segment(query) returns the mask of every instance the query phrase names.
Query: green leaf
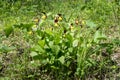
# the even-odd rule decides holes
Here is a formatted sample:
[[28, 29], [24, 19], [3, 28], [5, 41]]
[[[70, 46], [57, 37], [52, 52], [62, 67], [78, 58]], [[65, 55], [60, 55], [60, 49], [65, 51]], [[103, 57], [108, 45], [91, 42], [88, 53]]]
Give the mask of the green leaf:
[[42, 48], [44, 48], [45, 42], [45, 40], [39, 40], [38, 43]]
[[69, 34], [65, 36], [67, 37], [66, 38], [71, 42], [73, 41], [73, 36]]
[[58, 59], [63, 65], [65, 61], [65, 58], [66, 57], [62, 56]]
[[52, 13], [53, 12], [50, 12], [46, 14], [48, 15], [46, 16], [50, 16]]
[[60, 46], [56, 45], [52, 45], [54, 46], [51, 46], [52, 52], [56, 54], [57, 55], [60, 50]]
[[73, 48], [71, 47], [69, 48], [68, 49], [69, 52], [73, 52]]
[[43, 26], [43, 25], [45, 21], [43, 20], [41, 20], [39, 24], [40, 27]]
[[96, 38], [99, 40], [106, 40], [107, 39], [106, 35], [102, 33], [100, 37]]
[[106, 40], [108, 38], [104, 35], [106, 34], [101, 33], [103, 32], [97, 31], [96, 32], [94, 38], [94, 42], [98, 43], [100, 40]]
[[73, 41], [73, 47], [77, 47], [79, 42], [77, 39]]
[[33, 25], [33, 23], [28, 23], [30, 24], [23, 24], [22, 27], [23, 29], [27, 29], [29, 31]]
[[45, 31], [48, 35], [53, 36], [54, 35], [53, 32], [48, 29], [45, 30]]
[[15, 49], [15, 47], [11, 46], [12, 47], [5, 46], [1, 46], [0, 48], [0, 52], [7, 52], [11, 51]]
[[52, 47], [54, 43], [53, 41], [50, 41], [49, 44], [50, 47]]
[[8, 27], [7, 26], [4, 30], [6, 37], [10, 37], [9, 36], [14, 30], [12, 26]]
[[0, 77], [0, 80], [10, 80], [10, 78], [8, 77]]
[[91, 28], [93, 28], [97, 26], [95, 23], [89, 20], [87, 20], [86, 23], [86, 25], [90, 27]]
[[38, 53], [33, 51], [33, 52], [30, 53], [30, 56], [33, 57], [37, 56], [38, 54]]
[[53, 66], [50, 67], [53, 69], [59, 69], [59, 68], [53, 65]]
[[56, 34], [54, 38], [54, 42], [55, 44], [59, 44], [62, 40], [60, 37], [62, 35]]
[[41, 53], [45, 53], [45, 51], [42, 47], [41, 49], [41, 46], [37, 45], [34, 47], [35, 51], [37, 51]]
[[16, 28], [27, 29], [28, 32], [34, 24], [33, 23], [25, 24], [21, 23], [19, 24], [15, 24], [14, 27]]

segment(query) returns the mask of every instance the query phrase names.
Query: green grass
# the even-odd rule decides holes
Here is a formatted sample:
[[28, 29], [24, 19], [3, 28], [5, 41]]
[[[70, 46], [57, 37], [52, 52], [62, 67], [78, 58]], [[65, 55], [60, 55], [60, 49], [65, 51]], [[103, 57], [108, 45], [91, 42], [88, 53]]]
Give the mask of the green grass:
[[[63, 80], [61, 79], [70, 80], [76, 79], [83, 80], [89, 80], [118, 79], [119, 77], [119, 56], [115, 58], [113, 57], [120, 54], [120, 37], [119, 9], [120, 1], [90, 0], [86, 1], [80, 0], [69, 1], [55, 0], [54, 1], [48, 0], [44, 1], [40, 0], [34, 1], [30, 0], [22, 2], [23, 1], [18, 1], [12, 0], [12, 2], [2, 1], [0, 3], [1, 8], [0, 9], [0, 49], [0, 79], [7, 80], [5, 79], [12, 80], [10, 79], [25, 80], [27, 79], [32, 80], [38, 79], [36, 80]], [[39, 22], [34, 22], [37, 17]], [[44, 20], [43, 17], [47, 17]]]

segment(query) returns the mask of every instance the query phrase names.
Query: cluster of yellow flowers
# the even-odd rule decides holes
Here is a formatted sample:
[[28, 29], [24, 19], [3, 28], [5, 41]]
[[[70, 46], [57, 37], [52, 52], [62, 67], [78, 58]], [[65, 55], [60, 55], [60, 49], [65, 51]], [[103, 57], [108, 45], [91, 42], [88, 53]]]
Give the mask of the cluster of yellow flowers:
[[[32, 27], [32, 31], [27, 32], [30, 34], [32, 34], [33, 31], [37, 31], [39, 27], [39, 23], [43, 21], [45, 21], [45, 18], [46, 20], [48, 16], [47, 15], [45, 12], [42, 12], [42, 14], [41, 18], [37, 17], [33, 19], [34, 24], [35, 23]], [[83, 19], [79, 19], [78, 17], [76, 18], [74, 23], [70, 23], [69, 28], [71, 31], [73, 30], [75, 26], [81, 26], [82, 27], [86, 24], [84, 20]], [[60, 26], [59, 24], [62, 20], [63, 22], [63, 18], [62, 14], [57, 14], [54, 18], [54, 26], [56, 27]], [[52, 30], [53, 30], [53, 26], [52, 28], [49, 29]]]

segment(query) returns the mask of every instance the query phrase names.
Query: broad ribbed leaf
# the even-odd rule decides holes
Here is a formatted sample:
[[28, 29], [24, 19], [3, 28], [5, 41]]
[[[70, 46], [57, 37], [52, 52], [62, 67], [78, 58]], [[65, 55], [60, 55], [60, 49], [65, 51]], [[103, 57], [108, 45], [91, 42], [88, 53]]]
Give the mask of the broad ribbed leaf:
[[65, 58], [66, 57], [62, 56], [58, 59], [63, 65], [65, 61]]

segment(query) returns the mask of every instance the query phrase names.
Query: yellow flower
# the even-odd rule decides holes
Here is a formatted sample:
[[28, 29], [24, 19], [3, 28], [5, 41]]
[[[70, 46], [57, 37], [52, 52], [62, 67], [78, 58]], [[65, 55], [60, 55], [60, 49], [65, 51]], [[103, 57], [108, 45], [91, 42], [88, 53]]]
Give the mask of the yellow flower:
[[74, 28], [72, 22], [70, 25], [70, 30], [74, 30], [72, 29]]
[[36, 28], [37, 26], [38, 25], [33, 25], [32, 28]]
[[75, 20], [75, 24], [78, 25], [79, 21], [77, 20]]
[[44, 15], [40, 18], [45, 19], [48, 17], [45, 15]]
[[57, 18], [59, 19], [57, 20], [62, 21], [62, 17], [61, 16]]
[[49, 28], [51, 32], [53, 29], [52, 27]]
[[54, 26], [57, 27], [59, 26], [58, 23], [55, 23]]
[[33, 20], [34, 22], [38, 23], [39, 21], [39, 19], [37, 18]]
[[63, 34], [63, 37], [66, 37], [66, 34]]
[[60, 13], [55, 16], [57, 17], [59, 21], [62, 21], [62, 13], [61, 15]]
[[85, 21], [83, 20], [80, 22], [84, 25], [85, 25]]
[[34, 33], [31, 31], [28, 32], [29, 36], [30, 35]]
[[75, 28], [72, 26], [71, 25], [70, 30], [73, 30]]

